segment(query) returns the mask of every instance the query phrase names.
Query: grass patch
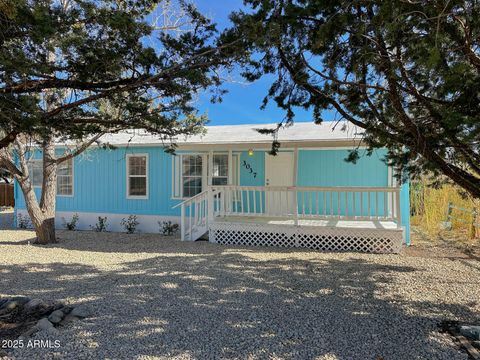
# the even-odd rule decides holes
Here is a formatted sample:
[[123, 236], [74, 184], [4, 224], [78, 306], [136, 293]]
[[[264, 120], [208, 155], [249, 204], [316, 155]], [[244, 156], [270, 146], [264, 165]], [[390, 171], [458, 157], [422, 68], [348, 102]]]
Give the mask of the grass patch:
[[[451, 203], [457, 207], [473, 210], [476, 209], [478, 214], [479, 210], [479, 203], [457, 186], [446, 184], [439, 188], [430, 187], [426, 178], [411, 184], [411, 191], [410, 195], [411, 203], [411, 224], [419, 229], [431, 239], [437, 239], [441, 232], [444, 237], [447, 231], [442, 227], [442, 223], [447, 220], [448, 205]], [[480, 235], [480, 229], [475, 230], [475, 227], [471, 224], [480, 222], [479, 216], [476, 221], [471, 213], [453, 209], [451, 223], [452, 226], [450, 232], [452, 237], [468, 242]]]

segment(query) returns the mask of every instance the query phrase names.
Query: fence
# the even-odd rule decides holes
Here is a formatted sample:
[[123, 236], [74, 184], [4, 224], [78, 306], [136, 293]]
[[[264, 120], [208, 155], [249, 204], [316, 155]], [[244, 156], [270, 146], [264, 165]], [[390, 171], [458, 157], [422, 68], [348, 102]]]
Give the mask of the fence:
[[[469, 209], [461, 207], [455, 205], [451, 202], [449, 202], [448, 205], [446, 220], [442, 224], [445, 229], [450, 230], [452, 227], [452, 221], [456, 221], [461, 222], [470, 226], [470, 238], [479, 237], [480, 233], [480, 223], [479, 216], [478, 212], [474, 209]], [[461, 215], [466, 215], [468, 219], [466, 219]]]
[[0, 206], [5, 207], [13, 207], [14, 205], [14, 189], [13, 184], [7, 184], [3, 183], [1, 184], [0, 185]]

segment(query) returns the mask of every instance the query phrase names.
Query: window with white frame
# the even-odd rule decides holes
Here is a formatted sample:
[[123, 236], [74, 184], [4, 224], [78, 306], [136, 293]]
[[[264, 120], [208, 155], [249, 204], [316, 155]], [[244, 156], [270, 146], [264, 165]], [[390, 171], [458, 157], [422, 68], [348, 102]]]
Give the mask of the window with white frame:
[[202, 191], [202, 181], [203, 159], [201, 155], [182, 155], [182, 197], [190, 197], [194, 196], [198, 194]]
[[213, 165], [212, 174], [212, 185], [228, 185], [228, 154], [214, 154], [212, 161]]
[[42, 187], [43, 179], [43, 161], [41, 160], [30, 160], [28, 163], [28, 170], [31, 181], [33, 187]]
[[57, 168], [57, 195], [62, 196], [73, 196], [73, 159], [71, 158], [59, 164]]
[[135, 198], [144, 199], [148, 197], [148, 159], [146, 154], [142, 154], [140, 155], [136, 154], [134, 155], [127, 155], [127, 197], [131, 198]]

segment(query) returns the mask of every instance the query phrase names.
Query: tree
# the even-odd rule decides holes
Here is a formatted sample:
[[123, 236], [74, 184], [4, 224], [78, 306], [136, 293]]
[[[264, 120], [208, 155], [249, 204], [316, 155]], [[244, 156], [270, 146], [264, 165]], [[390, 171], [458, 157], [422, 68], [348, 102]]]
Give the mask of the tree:
[[[272, 99], [287, 112], [286, 118], [278, 127], [291, 123], [294, 116], [295, 106], [313, 110], [314, 121], [321, 122], [326, 111], [331, 111], [363, 129], [363, 140], [370, 154], [373, 148], [384, 147], [388, 149], [387, 161], [396, 168], [398, 174], [408, 173], [413, 177], [426, 172], [445, 175], [475, 197], [480, 198], [480, 6], [477, 1], [440, 0], [394, 1], [372, 0], [327, 1], [305, 0], [262, 1], [246, 0], [251, 9], [247, 12], [238, 12], [231, 15], [235, 26], [224, 33], [224, 41], [241, 36], [244, 41], [238, 48], [244, 54], [245, 76], [252, 81], [266, 74], [277, 74], [264, 101]], [[348, 160], [355, 161], [358, 157], [358, 151], [352, 151]]]
[[12, 180], [10, 175], [9, 172], [4, 169], [0, 168], [0, 179], [1, 179], [7, 184], [9, 184]]
[[[230, 66], [229, 44], [218, 45], [215, 40], [216, 28], [189, 3], [154, 0], [135, 1], [113, 0], [96, 1], [92, 0], [5, 0], [0, 3], [0, 135], [0, 166], [6, 168], [18, 182], [25, 198], [28, 211], [40, 243], [55, 242], [54, 222], [57, 167], [63, 162], [79, 154], [100, 139], [102, 135], [132, 128], [146, 129], [164, 139], [168, 150], [178, 134], [191, 134], [200, 131], [206, 120], [205, 116], [198, 116], [193, 105], [197, 92], [212, 89], [214, 100], [222, 93], [217, 88], [221, 84], [220, 69]], [[40, 148], [43, 158], [43, 182], [40, 202], [35, 196], [28, 167], [28, 160], [35, 148]], [[55, 143], [67, 141], [73, 145], [60, 155], [56, 153]]]

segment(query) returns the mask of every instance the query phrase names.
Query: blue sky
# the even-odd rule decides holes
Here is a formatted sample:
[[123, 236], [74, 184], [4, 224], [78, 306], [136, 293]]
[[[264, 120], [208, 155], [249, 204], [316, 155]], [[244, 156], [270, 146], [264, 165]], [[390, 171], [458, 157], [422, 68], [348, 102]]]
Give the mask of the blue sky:
[[[281, 121], [285, 116], [285, 112], [277, 107], [273, 102], [269, 104], [265, 110], [259, 110], [263, 99], [272, 81], [273, 77], [264, 77], [253, 83], [248, 83], [239, 76], [237, 72], [232, 75], [234, 82], [226, 83], [222, 87], [229, 91], [223, 98], [223, 103], [210, 104], [208, 94], [201, 96], [198, 106], [201, 112], [206, 112], [210, 120], [209, 125], [248, 124], [256, 124], [273, 123]], [[232, 11], [237, 10], [243, 7], [243, 0], [225, 0], [221, 1], [213, 0], [194, 0], [197, 6], [202, 13], [217, 22], [219, 30], [229, 26], [230, 22], [228, 16]], [[296, 114], [295, 121], [312, 121], [311, 113], [298, 108]]]

